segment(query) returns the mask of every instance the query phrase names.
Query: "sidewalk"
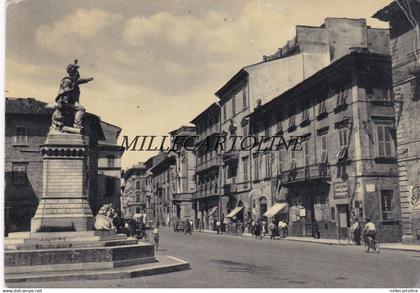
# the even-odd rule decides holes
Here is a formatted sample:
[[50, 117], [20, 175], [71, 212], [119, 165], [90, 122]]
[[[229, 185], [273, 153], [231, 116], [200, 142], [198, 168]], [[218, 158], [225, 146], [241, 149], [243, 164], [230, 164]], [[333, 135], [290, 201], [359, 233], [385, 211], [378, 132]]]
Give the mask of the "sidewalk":
[[[301, 237], [289, 236], [280, 240], [282, 241], [290, 241], [301, 242], [314, 243], [328, 245], [356, 245], [352, 242], [348, 242], [344, 240], [339, 242], [337, 239], [317, 239], [310, 237]], [[389, 250], [409, 251], [414, 252], [420, 252], [420, 245], [413, 245], [398, 243], [380, 243], [380, 249]], [[208, 233], [213, 234], [217, 234], [217, 231], [207, 230], [196, 231], [197, 232]], [[248, 233], [243, 233], [241, 237], [252, 237], [252, 235]], [[221, 234], [222, 235], [230, 236], [231, 235]], [[266, 238], [270, 238], [267, 235]]]

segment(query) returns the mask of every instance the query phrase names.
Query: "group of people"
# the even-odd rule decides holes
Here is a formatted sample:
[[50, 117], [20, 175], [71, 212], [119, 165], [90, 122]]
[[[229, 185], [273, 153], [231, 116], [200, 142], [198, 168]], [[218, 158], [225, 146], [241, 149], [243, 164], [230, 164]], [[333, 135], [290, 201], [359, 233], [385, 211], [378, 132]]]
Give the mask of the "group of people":
[[370, 237], [372, 238], [375, 243], [376, 241], [376, 229], [375, 225], [372, 221], [371, 218], [366, 218], [366, 223], [362, 232], [361, 225], [358, 218], [356, 217], [351, 228], [356, 245], [361, 245], [362, 236], [363, 236], [366, 243], [366, 237]]
[[275, 220], [273, 220], [268, 226], [268, 222], [264, 219], [260, 219], [256, 221], [252, 219], [250, 231], [252, 235], [254, 235], [256, 239], [261, 239], [267, 235], [270, 234], [270, 239], [276, 239], [277, 235], [281, 238], [287, 237], [288, 233], [288, 226], [285, 220], [281, 218], [280, 218], [277, 224]]

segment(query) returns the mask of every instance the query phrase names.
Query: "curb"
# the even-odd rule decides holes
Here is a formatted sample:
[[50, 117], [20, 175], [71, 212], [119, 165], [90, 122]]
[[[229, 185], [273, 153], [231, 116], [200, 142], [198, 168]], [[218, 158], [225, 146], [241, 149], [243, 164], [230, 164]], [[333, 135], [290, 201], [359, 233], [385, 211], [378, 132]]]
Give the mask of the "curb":
[[[339, 244], [341, 243], [336, 243], [321, 241], [314, 241], [303, 239], [298, 239], [282, 238], [281, 241], [300, 242], [317, 244], [328, 245], [350, 246], [355, 246], [355, 244], [351, 243]], [[413, 248], [408, 246], [409, 247], [390, 247], [385, 244], [385, 243], [381, 245], [380, 249], [383, 250], [391, 250], [398, 251], [415, 252], [420, 253], [420, 249]], [[211, 234], [223, 235], [227, 236], [231, 236], [232, 235], [221, 234], [217, 234], [217, 232], [215, 231], [209, 231], [201, 230], [203, 231], [198, 231], [196, 232]], [[243, 233], [241, 237], [252, 237], [252, 235], [247, 233]], [[267, 235], [265, 238], [269, 238]]]

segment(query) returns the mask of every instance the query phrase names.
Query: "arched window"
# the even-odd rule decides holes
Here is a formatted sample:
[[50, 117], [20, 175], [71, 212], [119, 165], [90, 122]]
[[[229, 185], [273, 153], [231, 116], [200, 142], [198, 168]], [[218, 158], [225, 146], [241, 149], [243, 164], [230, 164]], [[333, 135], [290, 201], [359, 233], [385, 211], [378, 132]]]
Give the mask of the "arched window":
[[260, 213], [260, 217], [262, 218], [265, 213], [266, 213], [267, 209], [267, 200], [264, 196], [260, 198], [259, 201], [260, 209], [259, 207]]

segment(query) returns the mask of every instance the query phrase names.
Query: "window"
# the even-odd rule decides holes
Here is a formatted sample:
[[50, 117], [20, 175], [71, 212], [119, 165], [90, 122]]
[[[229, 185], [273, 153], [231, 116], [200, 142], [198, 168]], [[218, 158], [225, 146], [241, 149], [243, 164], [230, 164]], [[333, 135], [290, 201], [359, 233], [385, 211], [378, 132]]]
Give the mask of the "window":
[[276, 129], [277, 133], [281, 133], [283, 132], [283, 128], [282, 123], [280, 117], [277, 123]]
[[227, 104], [225, 104], [222, 106], [223, 116], [223, 120], [226, 121], [227, 120], [226, 107]]
[[259, 180], [259, 157], [257, 156], [255, 157], [254, 158], [254, 178], [255, 180]]
[[348, 140], [347, 129], [341, 129], [338, 131], [339, 139], [339, 148], [337, 152], [336, 156], [339, 161], [345, 159], [347, 152], [348, 144]]
[[12, 163], [12, 175], [13, 185], [23, 185], [26, 183], [27, 179], [27, 169], [28, 163]]
[[249, 180], [248, 171], [249, 171], [248, 168], [248, 157], [246, 157], [242, 158], [242, 159], [244, 179], [245, 182]]
[[309, 167], [309, 141], [307, 140], [303, 142], [304, 158], [304, 162], [303, 162], [305, 167]]
[[318, 115], [324, 114], [327, 113], [326, 106], [326, 101], [324, 100], [320, 102], [318, 108]]
[[108, 168], [112, 168], [115, 167], [115, 157], [112, 155], [108, 155], [107, 158], [107, 166]]
[[295, 151], [291, 150], [290, 151], [290, 169], [292, 170], [296, 169], [296, 155]]
[[389, 91], [385, 89], [379, 88], [372, 88], [368, 87], [367, 89], [366, 87], [366, 95], [369, 100], [385, 101], [389, 101], [390, 100]]
[[268, 119], [267, 118], [264, 122], [264, 136], [266, 137], [270, 137], [270, 124]]
[[140, 207], [136, 207], [135, 210], [137, 214], [141, 213], [141, 208]]
[[382, 220], [394, 220], [394, 214], [393, 212], [394, 208], [394, 204], [393, 191], [391, 190], [381, 190], [381, 204], [382, 216]]
[[235, 106], [235, 98], [237, 97], [233, 96], [231, 99], [232, 112], [232, 116], [235, 116], [236, 111]]
[[321, 147], [321, 157], [320, 162], [326, 164], [328, 160], [327, 142], [327, 135], [325, 134], [321, 136], [320, 135]]
[[136, 181], [136, 189], [140, 189], [141, 187], [140, 181]]
[[16, 126], [15, 132], [15, 136], [13, 138], [13, 145], [18, 146], [25, 146], [28, 144], [28, 140], [27, 129], [25, 126]]
[[293, 115], [294, 116], [290, 116], [289, 119], [289, 126], [287, 127], [291, 128], [295, 127], [295, 116]]
[[140, 202], [141, 200], [141, 196], [140, 192], [136, 192], [136, 202]]
[[340, 106], [347, 104], [348, 90], [341, 88], [339, 92], [337, 94], [337, 107]]
[[335, 207], [331, 207], [330, 210], [331, 221], [335, 221]]
[[278, 174], [280, 174], [280, 173], [283, 169], [284, 153], [284, 148], [281, 146], [278, 151]]
[[271, 158], [270, 154], [266, 154], [265, 157], [265, 165], [266, 169], [265, 172], [266, 178], [271, 177], [271, 172], [272, 164], [271, 166], [272, 161], [271, 163]]
[[246, 109], [247, 105], [247, 96], [246, 89], [245, 87], [242, 91], [243, 105], [243, 109]]
[[376, 149], [378, 158], [379, 157], [393, 157], [394, 155], [394, 142], [392, 136], [393, 128], [389, 125], [383, 125], [377, 124], [376, 127], [376, 141], [377, 147]]
[[114, 180], [113, 178], [106, 178], [105, 181], [105, 196], [113, 196], [115, 191], [115, 187]]
[[302, 113], [302, 122], [306, 122], [309, 121], [309, 111], [308, 109], [304, 109]]

